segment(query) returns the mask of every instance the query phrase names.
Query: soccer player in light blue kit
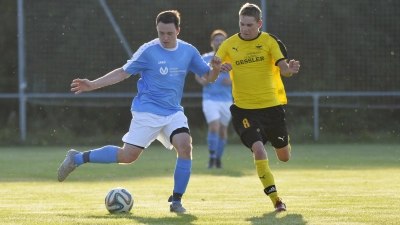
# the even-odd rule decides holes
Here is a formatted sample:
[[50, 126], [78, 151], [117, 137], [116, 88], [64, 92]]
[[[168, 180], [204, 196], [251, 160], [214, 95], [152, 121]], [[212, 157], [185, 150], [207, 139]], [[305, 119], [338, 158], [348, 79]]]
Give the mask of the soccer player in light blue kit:
[[[206, 168], [222, 168], [221, 158], [223, 154], [227, 142], [228, 126], [231, 119], [231, 113], [229, 109], [233, 102], [232, 99], [232, 83], [229, 73], [221, 73], [215, 82], [210, 83], [203, 79], [199, 76], [195, 75], [196, 81], [203, 86], [203, 96], [202, 107], [208, 126], [207, 141], [209, 153], [209, 161]], [[218, 29], [211, 33], [211, 43], [212, 51], [202, 55], [203, 59], [207, 62], [209, 62], [215, 54], [221, 44], [227, 37], [227, 35], [225, 31]]]
[[156, 19], [156, 26], [159, 37], [141, 46], [122, 68], [118, 68], [103, 76], [93, 81], [86, 79], [73, 79], [70, 90], [76, 94], [93, 90], [117, 83], [128, 78], [132, 75], [141, 72], [142, 76], [138, 82], [138, 95], [134, 98], [131, 108], [133, 117], [128, 132], [121, 138], [124, 143], [122, 147], [108, 145], [91, 151], [81, 152], [71, 149], [67, 154], [65, 159], [58, 169], [58, 179], [61, 183], [77, 167], [87, 162], [96, 163], [132, 163], [137, 160], [145, 148], [157, 139], [168, 149], [176, 148], [177, 156], [176, 166], [174, 172], [174, 186], [172, 194], [169, 200], [171, 203], [170, 208], [171, 212], [181, 213], [187, 210], [181, 205], [181, 199], [186, 190], [190, 178], [192, 162], [192, 141], [186, 117], [183, 112], [181, 101], [185, 78], [189, 70], [197, 74], [202, 74], [202, 78], [210, 82], [215, 81], [221, 71], [228, 71], [232, 68], [230, 64], [221, 64], [221, 58], [213, 57], [209, 64], [205, 63], [195, 47], [176, 38], [180, 31], [180, 15], [178, 11], [172, 10], [161, 12]]

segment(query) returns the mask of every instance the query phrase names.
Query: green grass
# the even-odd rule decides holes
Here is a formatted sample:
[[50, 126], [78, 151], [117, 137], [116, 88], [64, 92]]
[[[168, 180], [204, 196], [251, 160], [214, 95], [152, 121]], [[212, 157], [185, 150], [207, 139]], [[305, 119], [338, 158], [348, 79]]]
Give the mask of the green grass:
[[[174, 169], [176, 154], [158, 145], [153, 145], [144, 151], [140, 159], [132, 165], [103, 164], [88, 164], [78, 168], [62, 183], [58, 182], [56, 171], [69, 148], [0, 148], [0, 224], [160, 224], [183, 225], [208, 224], [212, 225], [225, 224], [229, 225], [242, 224], [400, 224], [400, 145], [293, 145], [292, 159], [287, 163], [278, 162], [272, 149], [268, 148], [270, 163], [280, 195], [286, 204], [289, 211], [276, 214], [269, 199], [263, 193], [261, 184], [257, 176], [250, 151], [239, 145], [231, 145], [227, 147], [223, 161], [224, 168], [220, 170], [205, 168], [208, 156], [205, 146], [195, 146], [192, 177], [182, 203], [191, 212], [184, 214], [170, 213], [167, 200], [172, 190]], [[104, 198], [110, 189], [118, 186], [126, 187], [133, 195], [135, 201], [131, 213], [114, 215], [108, 213], [104, 206]], [[78, 150], [89, 150], [87, 146]]]

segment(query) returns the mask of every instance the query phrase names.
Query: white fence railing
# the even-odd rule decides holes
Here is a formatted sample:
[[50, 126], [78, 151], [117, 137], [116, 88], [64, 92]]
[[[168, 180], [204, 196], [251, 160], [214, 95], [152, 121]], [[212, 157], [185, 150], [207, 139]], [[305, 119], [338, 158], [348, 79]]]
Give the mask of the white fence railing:
[[[43, 98], [47, 99], [66, 98], [132, 98], [134, 93], [86, 93], [82, 95], [76, 95], [69, 93], [2, 93], [0, 95], [0, 99], [13, 99], [18, 98], [20, 103], [19, 112], [19, 124], [21, 136], [21, 140], [25, 142], [26, 136], [26, 105], [28, 99]], [[320, 107], [319, 100], [322, 97], [378, 97], [395, 96], [400, 97], [400, 91], [393, 92], [290, 92], [286, 94], [290, 97], [311, 97], [313, 101], [313, 130], [314, 140], [318, 140], [319, 136], [319, 111]], [[203, 94], [199, 93], [185, 93], [183, 97], [186, 98], [201, 98]]]

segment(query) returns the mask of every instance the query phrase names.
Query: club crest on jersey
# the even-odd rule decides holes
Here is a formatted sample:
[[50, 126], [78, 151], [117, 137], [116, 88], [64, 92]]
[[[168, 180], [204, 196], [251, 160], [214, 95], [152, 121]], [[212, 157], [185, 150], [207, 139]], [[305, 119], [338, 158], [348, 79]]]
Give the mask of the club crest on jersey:
[[166, 75], [168, 72], [168, 67], [162, 68], [164, 67], [160, 67], [160, 69], [159, 70], [162, 75]]

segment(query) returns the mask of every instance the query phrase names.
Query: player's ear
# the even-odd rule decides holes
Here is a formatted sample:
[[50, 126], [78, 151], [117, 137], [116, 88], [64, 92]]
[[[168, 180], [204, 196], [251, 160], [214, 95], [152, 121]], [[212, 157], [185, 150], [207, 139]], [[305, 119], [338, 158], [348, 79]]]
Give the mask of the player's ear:
[[260, 29], [261, 28], [263, 23], [261, 19], [258, 23], [258, 28]]
[[180, 32], [180, 27], [178, 27], [176, 31], [177, 36]]

